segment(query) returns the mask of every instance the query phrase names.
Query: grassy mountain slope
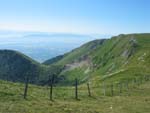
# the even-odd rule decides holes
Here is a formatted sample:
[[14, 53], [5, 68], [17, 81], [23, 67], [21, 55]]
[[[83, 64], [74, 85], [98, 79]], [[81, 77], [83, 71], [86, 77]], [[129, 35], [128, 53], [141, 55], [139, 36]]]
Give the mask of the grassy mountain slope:
[[[150, 34], [132, 34], [130, 35], [124, 35], [120, 36], [120, 40], [119, 41], [119, 37], [115, 37], [116, 39], [114, 39], [112, 38], [111, 40], [117, 43], [117, 39], [118, 38], [119, 44], [117, 44], [115, 48], [111, 47], [112, 49], [111, 51], [103, 54], [96, 52], [92, 53], [97, 57], [98, 57], [96, 60], [94, 56], [93, 59], [94, 59], [96, 63], [100, 64], [100, 62], [107, 61], [105, 64], [106, 65], [98, 66], [94, 74], [96, 75], [100, 75], [101, 79], [103, 79], [111, 81], [118, 81], [126, 79], [129, 79], [133, 77], [142, 76], [149, 74], [150, 72], [149, 68], [150, 64]], [[101, 57], [103, 60], [104, 61], [98, 61]], [[106, 56], [104, 55], [107, 54]]]
[[78, 78], [81, 82], [87, 80], [92, 77], [96, 78], [95, 79], [99, 78], [101, 80], [112, 77], [111, 78], [114, 80], [119, 79], [117, 80], [124, 79], [130, 77], [128, 76], [133, 77], [141, 75], [148, 74], [150, 71], [148, 68], [150, 64], [150, 34], [147, 33], [143, 34], [135, 34], [121, 35], [110, 38], [112, 39], [102, 40], [98, 40], [92, 41], [66, 54], [60, 59], [55, 62], [52, 63], [55, 64], [63, 65], [64, 67], [63, 71], [60, 74], [60, 76], [64, 76], [67, 83], [68, 81], [72, 82], [76, 78]]
[[61, 82], [65, 84], [71, 84], [73, 83], [75, 78], [77, 78], [84, 81], [87, 80], [84, 78], [90, 76], [91, 71], [92, 73], [92, 68], [93, 68], [90, 56], [90, 53], [97, 48], [97, 47], [102, 46], [105, 41], [106, 40], [102, 39], [100, 40], [95, 40], [85, 44], [82, 46], [73, 50], [70, 52], [63, 55], [63, 58], [62, 56], [54, 58], [44, 62], [44, 64], [49, 65], [53, 64], [58, 65], [63, 67], [63, 69], [59, 76], [63, 77], [64, 78]]

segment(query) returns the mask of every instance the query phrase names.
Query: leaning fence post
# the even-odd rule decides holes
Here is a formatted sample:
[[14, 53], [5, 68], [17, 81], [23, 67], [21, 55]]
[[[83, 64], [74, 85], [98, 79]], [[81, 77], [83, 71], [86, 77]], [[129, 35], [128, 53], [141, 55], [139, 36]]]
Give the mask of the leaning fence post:
[[24, 98], [25, 100], [27, 96], [28, 86], [29, 78], [27, 76], [25, 80], [25, 85], [24, 94]]
[[78, 100], [78, 81], [76, 77], [75, 82], [75, 99]]
[[53, 89], [53, 86], [54, 76], [53, 74], [51, 78], [49, 75], [50, 87], [50, 99], [52, 102], [53, 98], [52, 100]]
[[88, 93], [88, 94], [91, 98], [91, 93], [89, 83], [87, 83]]

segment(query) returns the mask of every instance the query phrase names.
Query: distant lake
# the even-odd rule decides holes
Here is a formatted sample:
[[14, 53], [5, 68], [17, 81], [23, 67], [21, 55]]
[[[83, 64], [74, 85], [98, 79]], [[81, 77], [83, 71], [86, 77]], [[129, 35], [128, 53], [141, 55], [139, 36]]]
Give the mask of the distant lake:
[[6, 37], [0, 36], [0, 49], [7, 49], [16, 50], [21, 52], [36, 60], [40, 62], [42, 62], [53, 57], [63, 54], [72, 50], [73, 49], [78, 47], [85, 43], [94, 39], [95, 38], [93, 38], [89, 36], [76, 35], [64, 34], [47, 35], [35, 34], [37, 35], [33, 35], [17, 36], [8, 36], [10, 37], [4, 36]]

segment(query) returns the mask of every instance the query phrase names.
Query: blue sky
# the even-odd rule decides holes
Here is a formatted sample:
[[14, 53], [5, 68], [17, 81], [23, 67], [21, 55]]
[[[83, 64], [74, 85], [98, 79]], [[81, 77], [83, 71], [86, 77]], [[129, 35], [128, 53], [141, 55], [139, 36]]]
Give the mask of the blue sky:
[[133, 33], [150, 32], [150, 0], [0, 0], [0, 30], [13, 30], [30, 31], [53, 32], [64, 32], [71, 33], [92, 34], [110, 34], [115, 35], [113, 34], [128, 33]]

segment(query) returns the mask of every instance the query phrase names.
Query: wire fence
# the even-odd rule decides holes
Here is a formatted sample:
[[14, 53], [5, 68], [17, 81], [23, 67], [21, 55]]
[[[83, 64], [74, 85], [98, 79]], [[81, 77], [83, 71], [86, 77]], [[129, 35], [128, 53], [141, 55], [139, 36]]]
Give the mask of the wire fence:
[[33, 86], [29, 85], [28, 84], [28, 80], [26, 80], [25, 84], [21, 86], [20, 85], [22, 92], [23, 90], [23, 95], [24, 99], [27, 99], [29, 95], [30, 98], [32, 95], [36, 95], [37, 96], [33, 96], [34, 97], [38, 96], [49, 99], [49, 100], [62, 99], [64, 100], [69, 99], [74, 99], [78, 100], [83, 98], [92, 97], [106, 96], [110, 97], [126, 95], [132, 95], [132, 90], [133, 90], [140, 87], [140, 86], [148, 81], [150, 81], [150, 75], [143, 75], [145, 76], [141, 76], [134, 78], [121, 81], [115, 82], [109, 83], [111, 82], [103, 81], [101, 82], [97, 85], [92, 84], [92, 82], [90, 83], [86, 83], [79, 85], [77, 79], [75, 79], [75, 85], [73, 86], [60, 86], [54, 85], [53, 80], [54, 82], [54, 78], [53, 77], [51, 81], [50, 79], [50, 84], [47, 86], [35, 86], [33, 89]]
[[[144, 75], [146, 76], [142, 76], [126, 80], [118, 82], [110, 83], [103, 81], [100, 85], [96, 86], [92, 86], [92, 83], [88, 83], [80, 86], [81, 85], [73, 87], [72, 88], [68, 87], [68, 89], [64, 87], [65, 88], [58, 88], [58, 90], [56, 86], [54, 89], [55, 89], [53, 93], [56, 97], [62, 97], [62, 94], [60, 92], [61, 89], [63, 93], [63, 95], [66, 99], [68, 97], [72, 98], [71, 97], [76, 99], [81, 98], [87, 96], [91, 97], [102, 96], [112, 96], [110, 97], [116, 96], [120, 96], [124, 94], [129, 95], [131, 94], [132, 90], [134, 90], [136, 88], [140, 87], [140, 85], [146, 83], [148, 81], [150, 81], [150, 76], [148, 75]], [[77, 97], [79, 98], [76, 98]]]
[[47, 88], [49, 89], [51, 93], [50, 93], [51, 98], [56, 99], [63, 98], [61, 99], [73, 98], [77, 100], [84, 98], [88, 96], [89, 97], [105, 96], [109, 96], [111, 97], [116, 96], [120, 96], [126, 94], [126, 95], [130, 95], [133, 89], [140, 87], [140, 85], [145, 83], [150, 80], [150, 76], [148, 75], [144, 75], [146, 76], [142, 76], [131, 79], [126, 80], [118, 82], [110, 83], [104, 81], [97, 86], [95, 86], [91, 83], [84, 84], [80, 85], [78, 85], [78, 82], [76, 78], [75, 81], [75, 85], [71, 87], [70, 86], [66, 87], [60, 87], [54, 86], [52, 92], [51, 92], [51, 88]]

